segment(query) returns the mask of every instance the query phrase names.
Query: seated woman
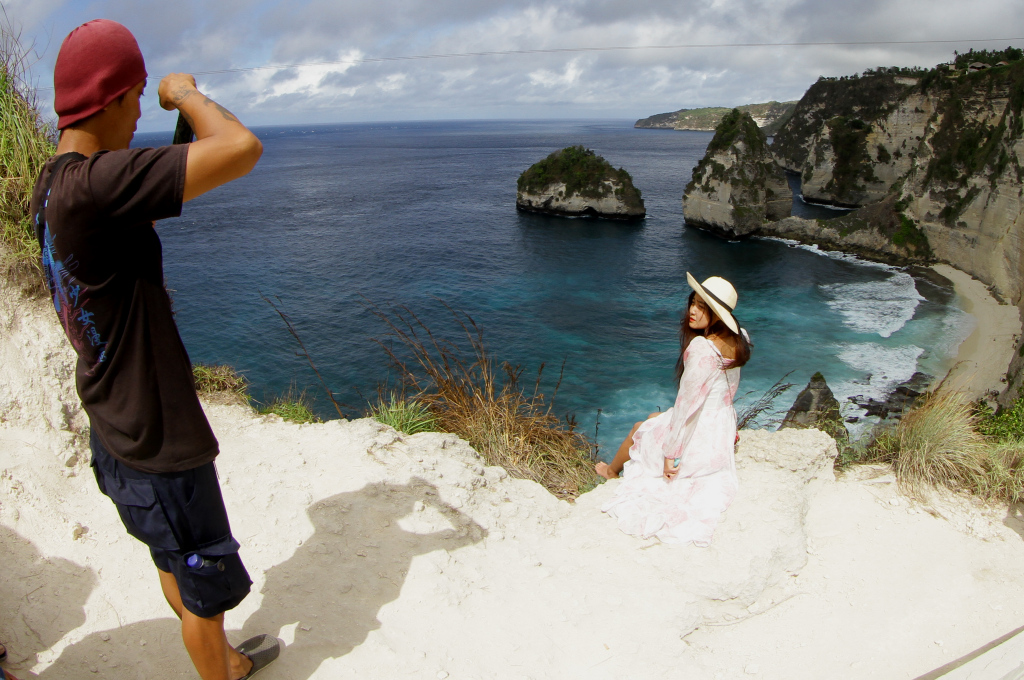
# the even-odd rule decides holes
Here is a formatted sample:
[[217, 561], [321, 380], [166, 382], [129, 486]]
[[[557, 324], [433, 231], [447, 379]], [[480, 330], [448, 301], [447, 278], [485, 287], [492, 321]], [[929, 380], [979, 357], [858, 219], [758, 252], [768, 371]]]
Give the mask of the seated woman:
[[687, 318], [681, 321], [681, 349], [675, 372], [679, 387], [674, 406], [663, 413], [651, 414], [646, 421], [637, 423], [621, 445], [611, 463], [597, 463], [597, 472], [606, 478], [624, 477], [613, 499], [601, 509], [616, 518], [622, 531], [646, 538], [654, 535], [664, 542], [709, 545], [720, 516], [730, 504], [738, 487], [733, 453], [736, 439], [736, 415], [732, 404], [739, 384], [740, 368], [749, 360], [751, 346], [745, 330], [741, 330], [733, 316], [738, 294], [727, 280], [714, 276], [699, 284], [688, 272], [687, 279], [694, 291], [689, 295]]

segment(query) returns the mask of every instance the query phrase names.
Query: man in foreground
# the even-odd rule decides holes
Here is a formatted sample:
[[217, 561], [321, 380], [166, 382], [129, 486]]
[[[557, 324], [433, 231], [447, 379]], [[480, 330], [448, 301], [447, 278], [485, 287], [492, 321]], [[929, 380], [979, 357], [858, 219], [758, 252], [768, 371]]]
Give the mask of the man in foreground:
[[240, 604], [252, 586], [230, 529], [213, 462], [220, 449], [196, 395], [189, 358], [177, 330], [163, 279], [161, 245], [152, 222], [181, 214], [182, 203], [249, 173], [261, 156], [262, 143], [229, 112], [199, 92], [191, 75], [173, 73], [162, 80], [157, 93], [163, 109], [180, 111], [195, 131], [197, 142], [155, 149], [128, 149], [135, 131], [147, 75], [142, 55], [132, 33], [116, 22], [96, 19], [73, 30], [63, 43], [55, 65], [55, 106], [60, 134], [56, 155], [45, 164], [30, 202], [48, 283], [59, 319], [78, 356], [76, 388], [91, 422], [92, 463], [99, 487], [113, 501], [128, 532], [149, 546], [165, 597], [181, 620], [184, 645], [203, 680], [247, 679], [279, 655], [279, 641], [262, 634], [233, 650], [224, 634], [224, 612]]

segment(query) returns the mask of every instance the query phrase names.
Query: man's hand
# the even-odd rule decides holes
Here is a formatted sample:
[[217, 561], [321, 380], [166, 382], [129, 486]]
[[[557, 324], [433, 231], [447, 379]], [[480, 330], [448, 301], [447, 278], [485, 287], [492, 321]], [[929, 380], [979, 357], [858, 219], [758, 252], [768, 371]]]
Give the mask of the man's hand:
[[255, 165], [262, 153], [262, 145], [256, 136], [241, 124], [231, 112], [198, 91], [194, 77], [185, 73], [172, 73], [162, 79], [158, 88], [159, 106], [169, 111], [177, 109], [195, 133], [196, 140], [188, 145], [183, 200], [188, 201], [217, 187], [247, 174]]
[[672, 481], [678, 473], [679, 469], [678, 464], [679, 459], [673, 458], [664, 458], [664, 478], [668, 481]]
[[177, 109], [189, 97], [198, 93], [195, 80], [192, 75], [184, 73], [172, 73], [164, 77], [161, 81], [158, 88], [159, 105], [168, 111]]

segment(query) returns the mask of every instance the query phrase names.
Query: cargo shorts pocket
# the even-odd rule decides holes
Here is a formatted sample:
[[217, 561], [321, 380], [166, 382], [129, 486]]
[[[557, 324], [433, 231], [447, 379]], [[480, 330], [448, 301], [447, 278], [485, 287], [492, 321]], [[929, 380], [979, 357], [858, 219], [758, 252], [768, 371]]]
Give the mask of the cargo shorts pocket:
[[183, 568], [176, 574], [183, 603], [187, 608], [198, 616], [211, 617], [237, 606], [250, 591], [251, 580], [238, 554], [239, 544], [230, 536], [218, 542], [183, 556]]
[[152, 548], [175, 551], [180, 549], [179, 543], [162, 506], [157, 500], [157, 496], [150, 479], [108, 475], [100, 466], [95, 465], [94, 469], [100, 490], [112, 500], [128, 533]]

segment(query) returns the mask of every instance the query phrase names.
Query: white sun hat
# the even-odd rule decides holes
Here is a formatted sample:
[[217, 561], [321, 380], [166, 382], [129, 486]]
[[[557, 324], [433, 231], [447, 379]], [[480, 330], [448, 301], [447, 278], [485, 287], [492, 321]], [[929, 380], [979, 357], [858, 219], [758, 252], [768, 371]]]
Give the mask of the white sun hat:
[[687, 271], [687, 280], [692, 289], [708, 304], [719, 318], [735, 333], [739, 333], [738, 324], [732, 315], [737, 303], [737, 293], [733, 285], [723, 278], [715, 276], [707, 278], [702, 285], [698, 283], [691, 274]]

